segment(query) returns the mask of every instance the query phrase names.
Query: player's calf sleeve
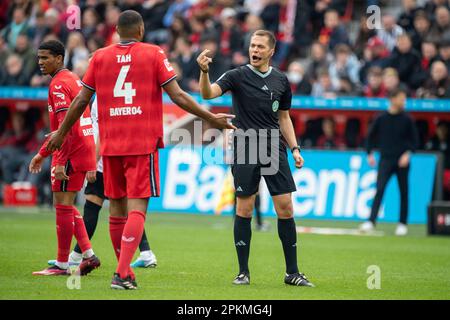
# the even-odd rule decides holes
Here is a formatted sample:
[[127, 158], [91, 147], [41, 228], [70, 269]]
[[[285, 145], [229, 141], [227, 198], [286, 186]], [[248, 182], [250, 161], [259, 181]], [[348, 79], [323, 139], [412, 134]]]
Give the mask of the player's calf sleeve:
[[[83, 215], [83, 219], [88, 237], [90, 239], [92, 239], [92, 237], [96, 229], [96, 228], [98, 221], [99, 213], [102, 207], [88, 200], [86, 200], [84, 207]], [[78, 253], [82, 253], [82, 251], [78, 243], [73, 250]]]
[[126, 278], [129, 274], [130, 263], [139, 244], [144, 230], [145, 218], [146, 217], [145, 213], [138, 211], [129, 212], [127, 221], [125, 227], [123, 231], [121, 245], [119, 263], [116, 272], [119, 273], [121, 278]]
[[234, 238], [238, 259], [240, 271], [238, 272], [243, 273], [243, 272], [248, 273], [249, 271], [248, 264], [250, 247], [251, 235], [252, 235], [251, 228], [251, 218], [244, 218], [237, 215], [236, 214], [234, 224]]
[[119, 261], [121, 245], [121, 240], [124, 228], [127, 221], [127, 217], [116, 217], [110, 216], [109, 219], [109, 226], [110, 236], [115, 254], [117, 258]]
[[71, 243], [74, 232], [74, 218], [73, 213], [72, 206], [60, 205], [55, 205], [56, 213], [56, 221], [57, 237], [58, 247], [57, 262], [68, 262], [70, 250]]
[[297, 236], [295, 222], [294, 217], [289, 219], [278, 219], [278, 232], [280, 240], [281, 240], [285, 258], [286, 266], [286, 273], [291, 274], [298, 272], [297, 257]]
[[82, 253], [83, 253], [92, 248], [91, 245], [86, 229], [83, 218], [75, 206], [73, 206], [74, 226], [74, 234]]

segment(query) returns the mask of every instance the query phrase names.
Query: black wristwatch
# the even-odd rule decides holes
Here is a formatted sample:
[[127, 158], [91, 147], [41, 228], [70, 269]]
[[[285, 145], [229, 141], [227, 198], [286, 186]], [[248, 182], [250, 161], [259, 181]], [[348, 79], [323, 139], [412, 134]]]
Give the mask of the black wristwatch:
[[297, 151], [301, 152], [301, 150], [300, 146], [294, 146], [291, 150], [292, 154], [295, 150], [299, 150]]

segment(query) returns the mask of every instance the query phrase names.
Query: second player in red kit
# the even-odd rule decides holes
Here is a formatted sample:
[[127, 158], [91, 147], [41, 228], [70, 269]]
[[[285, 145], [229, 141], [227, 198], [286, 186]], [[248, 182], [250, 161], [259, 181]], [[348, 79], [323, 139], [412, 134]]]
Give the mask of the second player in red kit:
[[[46, 150], [47, 142], [43, 145], [38, 154], [32, 159], [29, 168], [32, 173], [36, 173], [41, 170], [43, 160], [52, 154], [51, 177], [51, 182], [56, 213], [58, 248], [58, 255], [55, 265], [33, 274], [37, 275], [64, 275], [69, 274], [68, 267], [68, 261], [72, 237], [75, 236], [82, 252], [83, 259], [79, 267], [79, 272], [83, 275], [100, 266], [100, 262], [93, 252], [83, 219], [74, 204], [76, 193], [82, 189], [87, 173], [89, 181], [95, 177], [96, 163], [92, 123], [89, 110], [86, 110], [69, 132], [65, 141], [60, 150], [52, 153]], [[51, 75], [52, 79], [49, 87], [48, 106], [51, 130], [55, 132], [63, 121], [70, 107], [72, 101], [81, 89], [81, 81], [75, 74], [64, 68], [63, 62], [65, 50], [63, 45], [58, 41], [51, 40], [41, 44], [38, 51], [39, 66], [43, 74]]]

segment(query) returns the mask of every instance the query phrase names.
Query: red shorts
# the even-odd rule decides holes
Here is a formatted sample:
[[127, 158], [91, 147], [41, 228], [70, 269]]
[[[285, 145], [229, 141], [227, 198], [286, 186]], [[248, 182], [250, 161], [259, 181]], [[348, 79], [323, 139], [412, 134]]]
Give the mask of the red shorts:
[[53, 192], [76, 192], [81, 190], [84, 185], [85, 180], [86, 172], [82, 171], [78, 172], [74, 172], [69, 160], [65, 167], [65, 171], [67, 176], [69, 176], [69, 180], [56, 180], [54, 174], [55, 166], [51, 166], [51, 183]]
[[158, 151], [148, 155], [124, 156], [103, 156], [103, 168], [105, 196], [111, 199], [119, 199], [124, 197], [131, 198], [138, 198], [159, 197], [159, 189], [160, 191], [159, 180]]

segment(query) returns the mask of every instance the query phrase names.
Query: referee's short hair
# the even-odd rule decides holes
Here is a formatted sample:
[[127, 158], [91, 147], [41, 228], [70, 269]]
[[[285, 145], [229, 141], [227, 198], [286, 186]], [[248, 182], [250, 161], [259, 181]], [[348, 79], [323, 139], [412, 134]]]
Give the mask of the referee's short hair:
[[38, 50], [48, 50], [54, 57], [61, 55], [64, 59], [65, 55], [65, 49], [63, 43], [58, 40], [49, 40], [40, 44], [40, 47], [39, 45]]
[[276, 44], [276, 38], [272, 31], [264, 30], [257, 30], [252, 34], [252, 38], [254, 36], [263, 36], [267, 37], [269, 41], [269, 45], [271, 49], [275, 48]]

